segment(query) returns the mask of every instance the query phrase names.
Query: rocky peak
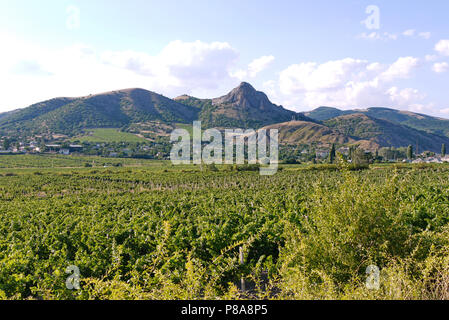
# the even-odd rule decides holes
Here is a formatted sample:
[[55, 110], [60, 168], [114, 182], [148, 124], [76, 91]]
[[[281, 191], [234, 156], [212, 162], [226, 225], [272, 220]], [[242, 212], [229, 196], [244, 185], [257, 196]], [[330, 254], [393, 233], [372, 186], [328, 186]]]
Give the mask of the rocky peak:
[[270, 108], [274, 106], [269, 100], [265, 93], [257, 91], [249, 83], [243, 82], [241, 84], [226, 95], [222, 97], [218, 98], [212, 100], [213, 105], [235, 105], [241, 108], [255, 108], [263, 110]]

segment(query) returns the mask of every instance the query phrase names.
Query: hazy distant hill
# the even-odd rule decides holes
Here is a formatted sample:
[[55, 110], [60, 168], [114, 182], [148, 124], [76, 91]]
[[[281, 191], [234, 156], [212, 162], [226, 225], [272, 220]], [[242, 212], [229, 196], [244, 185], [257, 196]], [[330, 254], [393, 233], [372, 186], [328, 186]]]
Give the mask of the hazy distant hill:
[[323, 121], [340, 116], [357, 113], [362, 113], [373, 118], [386, 120], [407, 126], [416, 129], [439, 135], [443, 135], [449, 137], [449, 120], [411, 112], [398, 110], [387, 108], [370, 108], [362, 110], [340, 110], [335, 108], [325, 107], [321, 107], [304, 114], [307, 116], [316, 120]]
[[344, 115], [324, 121], [325, 125], [335, 130], [341, 134], [357, 140], [368, 140], [377, 144], [382, 147], [392, 146], [395, 147], [401, 147], [411, 145], [415, 147], [421, 148], [421, 151], [428, 150], [439, 152], [443, 143], [449, 146], [449, 138], [418, 130], [392, 122], [381, 119], [377, 119], [360, 113], [355, 113], [348, 115]]
[[345, 111], [330, 107], [320, 107], [308, 112], [303, 113], [307, 116], [311, 118], [319, 121], [323, 121], [340, 116], [347, 114], [352, 114], [357, 112], [352, 110]]

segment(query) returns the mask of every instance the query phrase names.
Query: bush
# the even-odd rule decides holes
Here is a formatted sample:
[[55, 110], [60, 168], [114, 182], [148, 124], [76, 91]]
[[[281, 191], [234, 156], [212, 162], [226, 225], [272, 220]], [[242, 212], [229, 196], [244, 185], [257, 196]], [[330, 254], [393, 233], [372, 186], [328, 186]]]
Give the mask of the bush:
[[[368, 298], [401, 299], [440, 298], [449, 296], [440, 286], [430, 285], [430, 281], [436, 281], [448, 288], [449, 282], [449, 269], [446, 264], [449, 258], [447, 230], [441, 234], [428, 232], [429, 224], [426, 216], [411, 214], [418, 209], [417, 204], [412, 201], [415, 197], [407, 177], [400, 179], [396, 176], [389, 178], [385, 184], [368, 184], [359, 176], [347, 172], [343, 181], [333, 186], [318, 183], [307, 199], [306, 212], [300, 222], [288, 224], [285, 237], [287, 241], [285, 247], [281, 249], [281, 286], [290, 289], [288, 295], [296, 299], [350, 299]], [[370, 291], [365, 287], [366, 269], [369, 265], [377, 265], [382, 271], [382, 290]], [[423, 278], [427, 271], [429, 278]], [[437, 224], [433, 228], [441, 228]]]
[[301, 170], [319, 171], [336, 171], [339, 169], [337, 165], [335, 164], [312, 164]]
[[365, 170], [369, 169], [369, 165], [367, 164], [350, 164], [348, 167], [349, 170], [352, 171], [358, 171]]
[[240, 171], [259, 171], [260, 169], [260, 164], [243, 164], [245, 165], [241, 165], [237, 166], [237, 170]]
[[211, 164], [206, 165], [206, 171], [213, 172], [217, 172], [218, 170], [217, 166], [213, 163]]
[[282, 163], [287, 164], [301, 164], [301, 162], [294, 158], [290, 158], [283, 161], [285, 162]]
[[9, 177], [16, 176], [16, 174], [14, 173], [5, 173], [4, 175], [5, 177]]

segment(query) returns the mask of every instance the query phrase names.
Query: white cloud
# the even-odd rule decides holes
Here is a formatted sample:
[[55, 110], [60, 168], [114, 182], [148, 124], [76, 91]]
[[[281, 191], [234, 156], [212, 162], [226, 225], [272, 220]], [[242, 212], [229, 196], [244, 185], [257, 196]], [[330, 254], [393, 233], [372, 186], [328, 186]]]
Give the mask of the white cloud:
[[31, 59], [32, 60], [23, 60], [18, 62], [14, 65], [13, 65], [11, 69], [10, 69], [14, 75], [15, 74], [20, 75], [18, 74], [33, 76], [49, 76], [52, 74], [49, 72], [44, 70], [40, 63], [36, 61]]
[[398, 36], [399, 35], [386, 32], [382, 33], [378, 32], [375, 32], [367, 33], [364, 32], [357, 36], [357, 38], [358, 38], [370, 40], [397, 40], [398, 38]]
[[431, 32], [421, 32], [417, 35], [420, 37], [424, 39], [426, 39], [426, 40], [431, 38]]
[[396, 87], [392, 87], [386, 91], [389, 95], [392, 102], [396, 105], [405, 106], [403, 105], [408, 105], [412, 107], [417, 107], [417, 104], [411, 104], [411, 102], [421, 100], [425, 98], [425, 94], [420, 93], [417, 89], [410, 88], [402, 89], [402, 90]]
[[405, 37], [406, 36], [410, 37], [415, 35], [415, 31], [414, 29], [410, 29], [405, 31], [402, 33]]
[[350, 58], [322, 63], [308, 62], [291, 65], [281, 72], [277, 81], [266, 82], [263, 87], [277, 103], [300, 110], [304, 110], [324, 105], [344, 108], [357, 107], [390, 106], [406, 108], [411, 108], [425, 98], [424, 94], [413, 88], [400, 89], [393, 81], [409, 78], [419, 65], [419, 59], [412, 57], [402, 57], [390, 65], [386, 65], [376, 62], [372, 63], [364, 60]]
[[[80, 44], [56, 50], [51, 50], [23, 41], [11, 34], [0, 33], [2, 48], [0, 52], [0, 86], [2, 90], [2, 105], [0, 105], [0, 112], [26, 106], [33, 103], [58, 96], [80, 96], [107, 91], [132, 87], [140, 87], [170, 96], [174, 96], [186, 93], [203, 97], [220, 93], [227, 88], [238, 84], [238, 80], [231, 76], [231, 70], [235, 70], [239, 55], [231, 45], [225, 42], [213, 42], [207, 43], [199, 41], [192, 42], [172, 41], [156, 55], [133, 51], [98, 51], [91, 47]], [[263, 60], [251, 66], [251, 72], [256, 72], [265, 66]]]
[[438, 110], [441, 112], [439, 113], [445, 114], [449, 114], [449, 108], [446, 108]]
[[[431, 113], [435, 113], [435, 104], [433, 103], [411, 103], [410, 105], [409, 103], [407, 110], [409, 111], [421, 113], [427, 113], [427, 114]], [[424, 94], [423, 97], [425, 96]]]
[[274, 56], [263, 56], [259, 58], [250, 63], [248, 67], [249, 75], [252, 77], [254, 77], [260, 72], [267, 68], [274, 60]]
[[426, 40], [431, 38], [431, 32], [418, 32], [414, 29], [410, 29], [403, 32], [402, 35], [406, 37], [414, 37], [416, 36], [423, 39], [427, 39]]
[[435, 50], [442, 55], [447, 56], [449, 56], [449, 40], [440, 40], [435, 46]]
[[443, 73], [449, 71], [449, 64], [446, 62], [442, 62], [440, 63], [434, 63], [433, 66], [433, 71], [437, 73]]
[[233, 75], [231, 76], [238, 78], [240, 80], [244, 80], [248, 78], [255, 78], [258, 74], [264, 70], [274, 61], [275, 57], [271, 55], [269, 56], [263, 56], [252, 61], [248, 66], [246, 70], [244, 70], [240, 69], [230, 74]]
[[427, 62], [432, 62], [438, 59], [438, 56], [434, 55], [427, 55], [426, 54], [425, 59]]
[[357, 38], [369, 40], [397, 40], [401, 37], [399, 36], [405, 37], [414, 38], [418, 37], [424, 39], [430, 39], [431, 37], [431, 32], [418, 32], [414, 29], [409, 29], [399, 34], [387, 32], [378, 32], [374, 31], [369, 33], [364, 32], [358, 35]]
[[302, 92], [322, 90], [331, 90], [339, 87], [351, 78], [358, 78], [362, 77], [364, 72], [368, 72], [367, 66], [370, 64], [366, 61], [349, 58], [341, 60], [331, 61], [321, 64], [311, 62], [292, 65], [280, 73], [280, 88], [284, 94], [291, 94], [297, 92]]
[[384, 72], [379, 76], [387, 81], [391, 81], [397, 79], [401, 79], [408, 78], [413, 70], [417, 67], [419, 60], [413, 57], [401, 57], [395, 62]]
[[147, 77], [147, 81], [152, 82], [152, 90], [169, 88], [187, 90], [190, 88], [206, 88], [211, 89], [216, 88], [220, 85], [220, 81], [230, 80], [229, 72], [238, 58], [238, 52], [225, 42], [219, 42], [205, 43], [200, 41], [192, 42], [173, 41], [166, 46], [158, 55], [152, 56], [145, 53], [132, 51], [116, 52], [105, 52], [101, 54], [101, 61], [112, 66], [127, 70], [139, 75]]

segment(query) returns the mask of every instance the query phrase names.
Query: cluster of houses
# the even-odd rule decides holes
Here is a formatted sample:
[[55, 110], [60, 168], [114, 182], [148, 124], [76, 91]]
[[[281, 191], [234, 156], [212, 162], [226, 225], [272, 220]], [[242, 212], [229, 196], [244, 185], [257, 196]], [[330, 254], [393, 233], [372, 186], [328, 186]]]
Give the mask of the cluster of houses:
[[418, 158], [410, 162], [413, 163], [444, 163], [448, 162], [449, 164], [449, 155], [443, 156], [436, 155], [434, 156], [422, 158]]
[[83, 148], [83, 146], [79, 145], [72, 145], [64, 146], [56, 144], [49, 144], [45, 146], [48, 152], [53, 153], [59, 153], [63, 155], [69, 155], [74, 152], [81, 152]]
[[[405, 159], [401, 161], [408, 163], [413, 163], [417, 164], [422, 163], [449, 163], [449, 155], [441, 155], [435, 154], [430, 155], [426, 152], [416, 156], [416, 159], [412, 160]], [[329, 155], [330, 152], [329, 149], [321, 149], [316, 149], [316, 159], [326, 159]], [[342, 147], [338, 149], [337, 148], [337, 152], [347, 156], [349, 153], [349, 147]], [[397, 162], [397, 159], [389, 159], [385, 161], [392, 162]], [[308, 152], [307, 150], [302, 152], [303, 154]], [[368, 155], [371, 151], [365, 151]]]
[[19, 146], [14, 146], [6, 150], [0, 150], [0, 153], [23, 153], [27, 152], [38, 153], [42, 151], [41, 149], [36, 142], [31, 142], [28, 144], [26, 144], [22, 142], [21, 142], [17, 145]]
[[[31, 142], [27, 144], [21, 142], [16, 146], [12, 147], [7, 150], [0, 150], [0, 152], [5, 154], [10, 153], [39, 153], [44, 151], [36, 142]], [[45, 146], [45, 152], [52, 153], [59, 153], [65, 155], [69, 155], [74, 152], [81, 152], [84, 146], [80, 145], [72, 145], [64, 146], [56, 144], [49, 144]]]
[[[328, 149], [317, 149], [315, 154], [317, 159], [325, 159], [329, 156], [330, 150]], [[349, 147], [342, 147], [336, 150], [336, 151], [341, 154], [346, 155], [346, 156], [349, 155]], [[307, 153], [309, 151], [303, 151], [303, 153]]]

